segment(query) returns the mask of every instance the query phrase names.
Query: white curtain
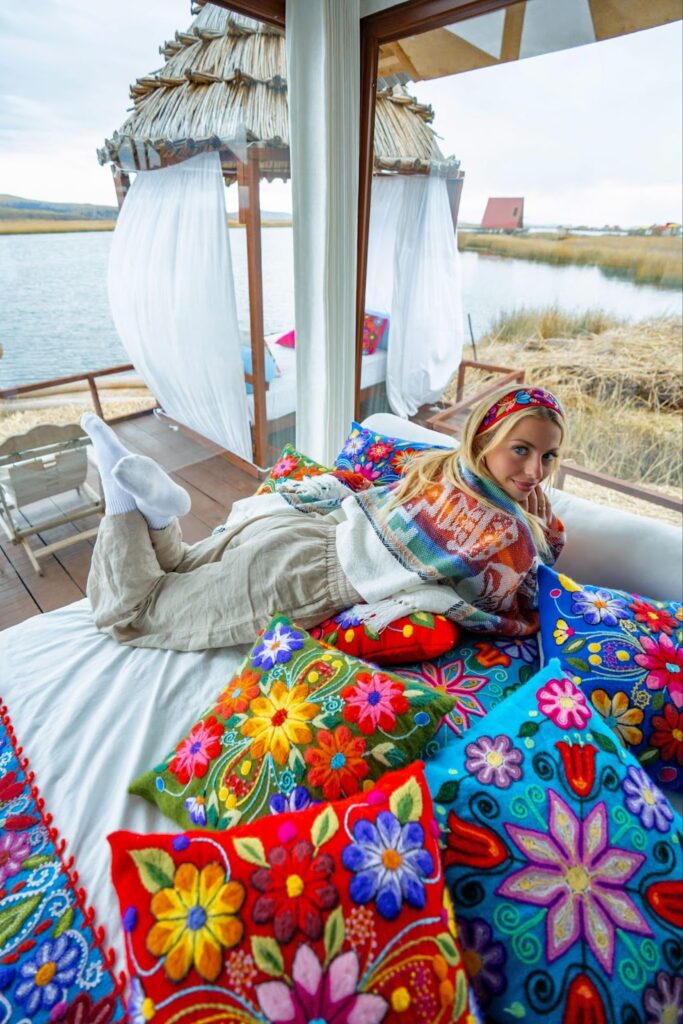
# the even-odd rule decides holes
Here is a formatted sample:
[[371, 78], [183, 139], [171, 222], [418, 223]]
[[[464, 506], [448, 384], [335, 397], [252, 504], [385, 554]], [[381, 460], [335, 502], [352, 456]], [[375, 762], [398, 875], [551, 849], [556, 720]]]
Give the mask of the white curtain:
[[325, 464], [335, 458], [346, 436], [354, 411], [356, 243], [357, 220], [360, 50], [359, 45], [359, 0], [288, 0], [286, 7], [286, 34], [292, 179], [297, 380], [296, 446]]
[[121, 210], [112, 242], [109, 269], [109, 301], [116, 329], [136, 369], [168, 415], [250, 462], [252, 451], [225, 207], [224, 186], [218, 153], [208, 153], [171, 167], [137, 173]]
[[390, 315], [390, 329], [387, 362], [387, 396], [393, 411], [404, 418], [414, 415], [419, 407], [440, 397], [460, 363], [464, 337], [460, 261], [445, 179], [436, 175], [377, 176], [373, 182], [365, 308]]

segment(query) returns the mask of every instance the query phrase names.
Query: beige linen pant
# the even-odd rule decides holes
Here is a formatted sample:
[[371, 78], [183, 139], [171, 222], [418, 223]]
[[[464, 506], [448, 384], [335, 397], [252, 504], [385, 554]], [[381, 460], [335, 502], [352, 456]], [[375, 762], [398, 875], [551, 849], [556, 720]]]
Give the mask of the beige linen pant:
[[314, 516], [258, 518], [237, 529], [216, 534], [190, 547], [184, 543], [177, 520], [163, 530], [150, 530], [138, 511], [103, 518], [94, 550], [87, 589], [97, 627], [126, 645], [188, 651], [251, 643], [275, 612], [283, 613], [306, 628], [362, 600], [347, 579], [339, 563], [335, 545], [335, 524]]

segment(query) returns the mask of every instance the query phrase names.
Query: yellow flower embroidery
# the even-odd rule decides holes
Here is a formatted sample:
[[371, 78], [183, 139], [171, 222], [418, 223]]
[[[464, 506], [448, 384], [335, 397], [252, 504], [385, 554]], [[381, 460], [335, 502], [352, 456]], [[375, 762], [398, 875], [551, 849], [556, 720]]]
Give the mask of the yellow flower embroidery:
[[277, 764], [284, 765], [287, 761], [291, 746], [309, 743], [312, 739], [312, 731], [306, 723], [315, 717], [320, 711], [320, 705], [308, 702], [309, 687], [303, 683], [295, 686], [290, 690], [282, 680], [276, 680], [268, 696], [259, 696], [250, 702], [250, 717], [241, 725], [241, 732], [252, 739], [250, 755], [257, 759], [270, 752]]
[[556, 621], [556, 627], [553, 632], [553, 636], [558, 646], [563, 645], [570, 637], [574, 635], [575, 631], [564, 619], [561, 618]]
[[591, 694], [591, 700], [594, 706], [607, 723], [616, 733], [624, 746], [636, 746], [643, 740], [642, 731], [638, 726], [643, 722], [643, 712], [640, 708], [629, 706], [628, 696], [623, 692], [617, 692], [611, 699], [605, 690], [597, 689]]
[[175, 872], [173, 887], [162, 888], [152, 896], [150, 907], [156, 920], [147, 937], [147, 947], [152, 956], [165, 957], [164, 966], [167, 975], [173, 981], [181, 981], [194, 966], [201, 977], [207, 981], [215, 981], [222, 969], [223, 961], [221, 947], [231, 948], [239, 943], [244, 931], [243, 923], [237, 914], [245, 899], [245, 888], [239, 881], [226, 881], [225, 870], [215, 861], [198, 870], [191, 862], [180, 865]]

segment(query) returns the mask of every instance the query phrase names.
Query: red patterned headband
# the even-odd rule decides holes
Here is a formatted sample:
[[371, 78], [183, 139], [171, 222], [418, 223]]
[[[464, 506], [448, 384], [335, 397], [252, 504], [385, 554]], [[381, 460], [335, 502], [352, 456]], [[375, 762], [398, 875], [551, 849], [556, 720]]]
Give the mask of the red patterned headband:
[[487, 412], [477, 430], [477, 434], [484, 432], [512, 413], [538, 407], [544, 407], [550, 409], [564, 419], [564, 413], [557, 399], [548, 391], [538, 388], [520, 388], [501, 397]]

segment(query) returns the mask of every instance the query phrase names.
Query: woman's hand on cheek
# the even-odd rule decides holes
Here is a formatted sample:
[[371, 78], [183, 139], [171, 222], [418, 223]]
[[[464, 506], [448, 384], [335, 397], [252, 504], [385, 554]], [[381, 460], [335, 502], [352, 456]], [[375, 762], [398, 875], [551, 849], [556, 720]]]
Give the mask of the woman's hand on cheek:
[[549, 499], [539, 484], [529, 493], [525, 503], [526, 510], [532, 514], [543, 520], [545, 524], [551, 523], [552, 515], [552, 511]]

